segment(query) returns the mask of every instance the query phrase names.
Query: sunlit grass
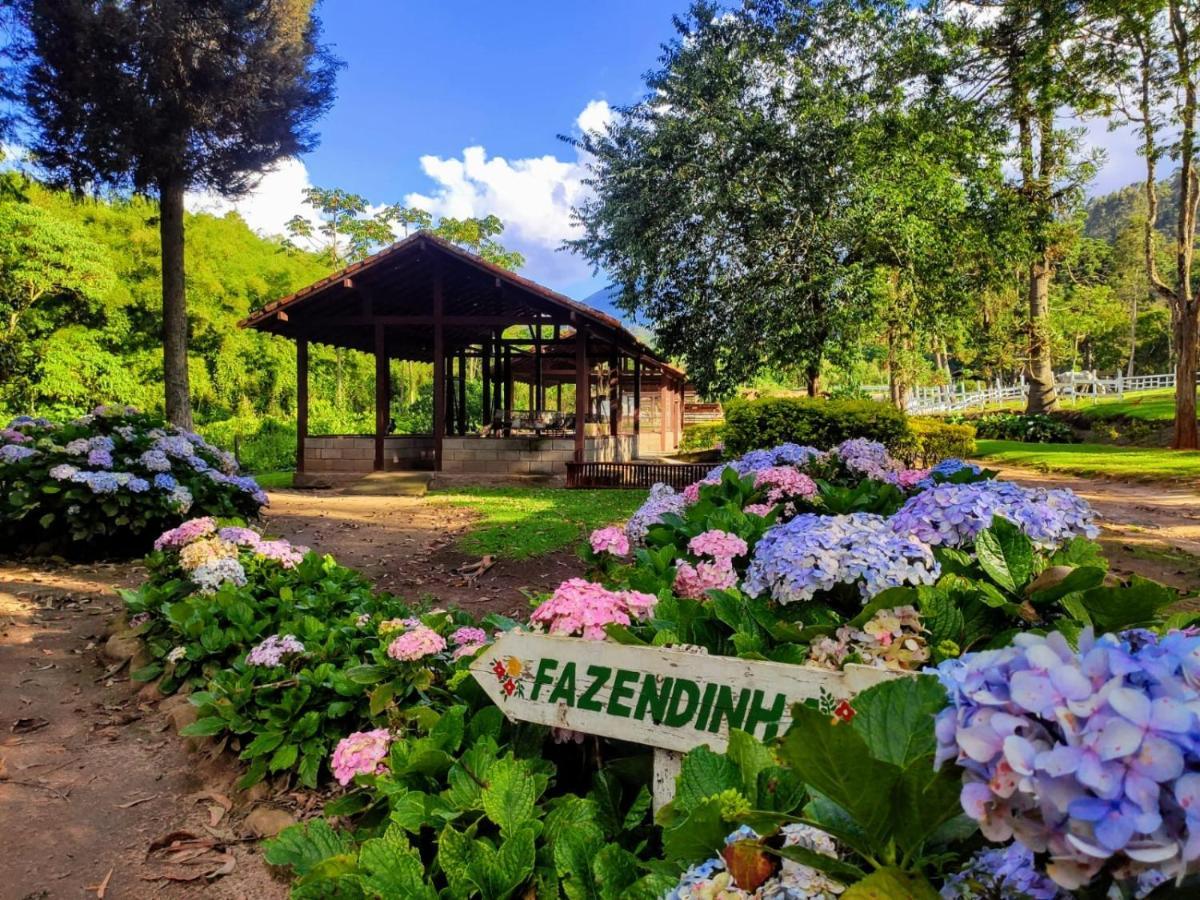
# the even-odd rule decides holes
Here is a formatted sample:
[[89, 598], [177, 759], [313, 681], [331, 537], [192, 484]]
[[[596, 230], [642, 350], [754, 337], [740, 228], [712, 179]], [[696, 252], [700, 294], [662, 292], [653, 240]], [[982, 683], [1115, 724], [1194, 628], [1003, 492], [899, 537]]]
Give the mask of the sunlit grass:
[[284, 488], [289, 488], [293, 486], [294, 473], [288, 469], [283, 471], [275, 471], [260, 473], [252, 475], [261, 487], [267, 490], [274, 490]]
[[459, 544], [464, 552], [476, 555], [492, 554], [506, 559], [525, 559], [573, 546], [592, 529], [626, 519], [644, 500], [646, 491], [636, 490], [585, 490], [554, 488], [510, 486], [474, 486], [435, 491], [428, 494], [429, 501], [469, 509], [479, 514], [480, 519]]
[[977, 456], [983, 459], [1034, 468], [1048, 472], [1057, 472], [1089, 476], [1105, 476], [1172, 481], [1200, 481], [1200, 451], [1175, 451], [1158, 448], [1127, 447], [1101, 444], [1042, 444], [992, 440], [977, 440]]

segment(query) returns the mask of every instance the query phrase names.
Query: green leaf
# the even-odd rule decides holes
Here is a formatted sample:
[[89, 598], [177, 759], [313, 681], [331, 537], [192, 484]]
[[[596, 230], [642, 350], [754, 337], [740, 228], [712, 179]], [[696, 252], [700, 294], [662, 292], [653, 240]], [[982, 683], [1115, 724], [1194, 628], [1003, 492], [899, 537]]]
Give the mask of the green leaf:
[[793, 722], [780, 746], [780, 756], [795, 769], [801, 780], [847, 811], [859, 826], [881, 843], [886, 839], [891, 815], [893, 788], [901, 773], [898, 767], [872, 758], [866, 742], [851, 726], [832, 723], [829, 716], [802, 704], [793, 706]]
[[430, 883], [420, 858], [410, 845], [401, 827], [389, 827], [382, 837], [365, 841], [360, 849], [359, 866], [367, 873], [362, 879], [363, 887], [381, 897], [401, 897], [416, 900], [437, 900], [438, 895]]
[[852, 702], [856, 713], [851, 725], [862, 738], [874, 758], [904, 768], [915, 759], [932, 754], [935, 750], [934, 717], [946, 704], [946, 693], [934, 676], [907, 676], [877, 684], [857, 695]]
[[301, 784], [316, 789], [318, 776], [324, 754], [322, 752], [305, 750], [302, 755], [297, 771]]
[[273, 751], [283, 743], [285, 736], [282, 732], [268, 731], [257, 735], [251, 743], [245, 747], [240, 756], [243, 759], [251, 759]]
[[775, 765], [775, 760], [769, 749], [751, 735], [739, 729], [730, 729], [726, 756], [736, 764], [741, 776], [740, 791], [750, 802], [753, 807], [758, 805], [758, 789], [759, 773], [766, 769]]
[[616, 844], [608, 844], [595, 855], [592, 865], [595, 886], [601, 900], [621, 900], [625, 897], [628, 887], [639, 877], [638, 857]]
[[495, 900], [505, 900], [532, 876], [536, 860], [535, 829], [528, 826], [518, 830], [510, 837], [503, 841], [498, 851], [493, 851], [489, 844], [476, 840], [474, 857], [469, 867], [470, 879], [479, 889], [483, 897]]
[[[1102, 583], [1105, 576], [1105, 569], [1094, 566], [1085, 566], [1074, 569], [1064, 577], [1058, 583], [1044, 589], [1031, 592], [1029, 599], [1035, 606], [1055, 601], [1068, 595], [1096, 587]], [[1038, 585], [1036, 580], [1031, 587]]]
[[356, 683], [365, 685], [378, 683], [387, 677], [388, 671], [385, 667], [373, 665], [359, 665], [346, 670], [345, 675]]
[[130, 674], [131, 680], [141, 683], [150, 682], [163, 673], [165, 667], [160, 663], [156, 662], [138, 669]]
[[1141, 625], [1153, 624], [1158, 616], [1159, 610], [1176, 602], [1179, 598], [1173, 590], [1159, 583], [1134, 575], [1128, 586], [1094, 588], [1084, 593], [1080, 600], [1097, 629], [1098, 633], [1119, 631]]
[[212, 736], [223, 732], [226, 728], [225, 720], [219, 717], [206, 717], [198, 720], [180, 729], [180, 736]]
[[349, 852], [353, 845], [348, 837], [333, 830], [325, 819], [314, 819], [306, 823], [289, 826], [277, 836], [263, 843], [263, 855], [267, 862], [274, 866], [287, 866], [292, 868], [296, 875], [304, 875], [314, 866], [323, 860]]
[[371, 716], [376, 717], [381, 715], [391, 702], [395, 694], [395, 682], [384, 682], [376, 686], [369, 694], [369, 711]]
[[937, 892], [924, 877], [918, 874], [911, 874], [899, 869], [891, 867], [880, 869], [848, 888], [841, 896], [841, 900], [938, 900], [939, 896]]
[[539, 793], [535, 779], [530, 773], [527, 761], [504, 758], [496, 761], [488, 773], [487, 786], [482, 793], [482, 805], [487, 817], [500, 828], [501, 834], [507, 837], [513, 834], [527, 823], [533, 820], [537, 797]]
[[437, 862], [443, 873], [454, 897], [465, 897], [470, 892], [471, 884], [470, 870], [478, 844], [473, 838], [473, 826], [469, 833], [460, 832], [448, 824], [440, 833], [437, 844]]
[[742, 776], [735, 762], [725, 755], [716, 753], [702, 745], [690, 751], [684, 756], [677, 782], [675, 804], [686, 811], [696, 807], [708, 798], [728, 789], [742, 789]]
[[700, 803], [685, 811], [670, 804], [660, 811], [659, 822], [662, 827], [663, 851], [668, 859], [688, 864], [711, 857], [714, 850], [722, 846], [726, 835], [732, 830], [722, 817], [720, 802], [715, 798]]
[[620, 644], [638, 646], [644, 646], [648, 643], [639, 637], [631, 631], [629, 627], [615, 623], [611, 623], [604, 626], [604, 630], [607, 636], [616, 643]]
[[908, 854], [918, 854], [926, 842], [940, 827], [960, 814], [962, 810], [959, 800], [962, 786], [960, 773], [952, 766], [946, 766], [935, 772], [932, 753], [928, 757], [914, 759], [905, 769], [896, 787], [892, 830], [897, 844]]
[[646, 816], [652, 805], [652, 795], [647, 785], [642, 785], [632, 804], [626, 813], [622, 822], [622, 831], [629, 831], [635, 829], [645, 820]]
[[572, 829], [562, 833], [554, 843], [554, 864], [560, 887], [570, 900], [599, 900], [600, 894], [593, 869], [593, 861], [605, 841], [598, 830], [576, 830]]
[[982, 569], [998, 584], [1007, 591], [1014, 593], [1029, 580], [1034, 571], [1035, 555], [1032, 542], [1015, 524], [997, 516], [990, 527], [980, 532], [976, 539], [976, 557]]
[[290, 769], [295, 764], [299, 754], [299, 746], [295, 744], [285, 744], [277, 749], [271, 758], [268, 768], [273, 772]]
[[781, 857], [824, 872], [848, 885], [865, 877], [865, 873], [860, 868], [837, 857], [830, 857], [799, 845], [775, 849], [766, 844], [762, 849]]

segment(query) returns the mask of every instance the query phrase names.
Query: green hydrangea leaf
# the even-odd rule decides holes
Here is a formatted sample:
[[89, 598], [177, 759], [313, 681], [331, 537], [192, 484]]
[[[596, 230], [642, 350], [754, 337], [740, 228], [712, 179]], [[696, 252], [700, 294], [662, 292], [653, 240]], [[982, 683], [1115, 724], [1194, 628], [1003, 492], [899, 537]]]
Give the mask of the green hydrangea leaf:
[[501, 834], [507, 838], [533, 819], [537, 799], [539, 792], [537, 782], [525, 761], [508, 758], [502, 758], [493, 765], [487, 775], [487, 786], [482, 792], [481, 800], [484, 811], [488, 818], [500, 828]]
[[270, 865], [291, 868], [296, 875], [303, 876], [322, 860], [348, 853], [353, 845], [347, 836], [332, 829], [326, 820], [318, 818], [306, 823], [289, 826], [277, 836], [263, 843], [263, 856]]

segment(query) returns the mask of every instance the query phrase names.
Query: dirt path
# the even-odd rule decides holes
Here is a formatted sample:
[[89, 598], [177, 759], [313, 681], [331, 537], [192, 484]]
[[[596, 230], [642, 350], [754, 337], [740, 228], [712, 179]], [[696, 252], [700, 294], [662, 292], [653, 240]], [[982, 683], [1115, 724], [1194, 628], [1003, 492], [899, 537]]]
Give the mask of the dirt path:
[[[0, 848], [0, 898], [7, 900], [96, 897], [117, 898], [192, 898], [271, 900], [287, 896], [286, 886], [271, 879], [252, 842], [242, 841], [240, 809], [226, 810], [235, 773], [229, 761], [191, 753], [167, 721], [171, 701], [160, 702], [128, 681], [128, 665], [118, 671], [102, 653], [106, 628], [122, 605], [112, 588], [135, 583], [141, 577], [133, 565], [32, 567], [0, 563]], [[155, 840], [180, 830], [198, 838], [195, 857], [186, 864], [147, 854]]]
[[582, 573], [582, 565], [573, 548], [522, 561], [500, 559], [485, 573], [472, 581], [453, 574], [458, 567], [478, 560], [454, 549], [457, 541], [475, 519], [471, 511], [440, 504], [419, 496], [363, 496], [324, 491], [274, 491], [267, 513], [267, 527], [293, 541], [321, 549], [344, 564], [364, 572], [382, 588], [414, 600], [428, 597], [442, 604], [453, 604], [478, 614], [528, 612], [529, 606], [524, 593], [550, 591], [564, 580]]
[[1060, 474], [1049, 474], [1030, 469], [995, 464], [985, 460], [979, 464], [998, 471], [1003, 478], [1032, 486], [1069, 488], [1087, 500], [1097, 512], [1102, 532], [1100, 538], [1115, 572], [1123, 574], [1135, 572], [1187, 591], [1200, 592], [1200, 494], [1189, 488], [1150, 483], [1086, 478]]

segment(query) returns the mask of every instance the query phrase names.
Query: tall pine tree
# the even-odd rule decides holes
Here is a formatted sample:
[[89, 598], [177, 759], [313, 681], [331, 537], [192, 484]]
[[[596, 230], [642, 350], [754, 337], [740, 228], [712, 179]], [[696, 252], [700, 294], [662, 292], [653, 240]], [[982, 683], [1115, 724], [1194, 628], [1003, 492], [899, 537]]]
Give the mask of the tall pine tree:
[[321, 45], [312, 0], [16, 0], [29, 37], [24, 101], [38, 132], [32, 149], [51, 178], [81, 190], [116, 189], [156, 195], [160, 205], [165, 406], [169, 420], [185, 428], [191, 425], [187, 351], [188, 336], [184, 259], [184, 195], [190, 189], [214, 191], [229, 198], [245, 193], [275, 160], [311, 149], [317, 143], [312, 124], [332, 103], [336, 63]]

